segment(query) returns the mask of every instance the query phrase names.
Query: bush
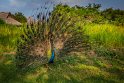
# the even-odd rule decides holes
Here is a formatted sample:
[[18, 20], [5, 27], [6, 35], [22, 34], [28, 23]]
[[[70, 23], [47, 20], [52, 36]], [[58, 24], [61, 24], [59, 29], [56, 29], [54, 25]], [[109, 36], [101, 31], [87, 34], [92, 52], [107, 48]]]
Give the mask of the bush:
[[1, 18], [0, 21], [0, 25], [1, 25], [5, 24], [5, 20], [4, 22]]

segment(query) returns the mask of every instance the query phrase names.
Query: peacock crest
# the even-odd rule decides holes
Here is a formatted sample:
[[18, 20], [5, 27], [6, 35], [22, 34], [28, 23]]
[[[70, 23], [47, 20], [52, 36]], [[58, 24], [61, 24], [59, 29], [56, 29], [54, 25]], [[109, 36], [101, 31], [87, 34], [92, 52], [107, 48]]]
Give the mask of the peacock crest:
[[76, 24], [79, 20], [76, 19], [79, 17], [71, 17], [67, 10], [67, 12], [59, 12], [63, 10], [62, 9], [60, 6], [62, 6], [62, 4], [60, 4], [56, 6], [52, 12], [51, 12], [46, 8], [44, 6], [44, 10], [47, 10], [45, 14], [42, 10], [36, 17], [35, 22], [33, 22], [27, 25], [23, 33], [20, 37], [18, 41], [17, 52], [16, 61], [17, 59], [17, 64], [18, 66], [22, 66], [24, 67], [31, 64], [32, 63], [34, 63], [38, 61], [43, 64], [45, 64], [49, 62], [53, 62], [55, 57], [60, 58], [61, 56], [65, 56], [69, 54], [70, 53], [77, 52], [81, 52], [86, 46], [87, 48], [87, 41], [88, 41], [87, 37], [80, 28], [82, 28], [78, 26], [77, 28]]

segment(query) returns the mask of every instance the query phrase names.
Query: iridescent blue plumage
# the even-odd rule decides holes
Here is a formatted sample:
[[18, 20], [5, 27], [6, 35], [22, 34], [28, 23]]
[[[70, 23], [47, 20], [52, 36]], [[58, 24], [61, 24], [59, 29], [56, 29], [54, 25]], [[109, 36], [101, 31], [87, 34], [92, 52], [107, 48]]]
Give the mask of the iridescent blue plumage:
[[54, 50], [53, 49], [51, 57], [49, 61], [49, 63], [53, 63], [54, 62], [55, 54]]

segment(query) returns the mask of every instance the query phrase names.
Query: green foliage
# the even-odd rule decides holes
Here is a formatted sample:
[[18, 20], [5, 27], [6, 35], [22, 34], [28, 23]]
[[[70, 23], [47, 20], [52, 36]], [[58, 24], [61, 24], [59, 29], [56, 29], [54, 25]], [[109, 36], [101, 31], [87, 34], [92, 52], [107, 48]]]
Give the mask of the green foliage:
[[17, 39], [21, 33], [22, 31], [20, 27], [12, 26], [13, 25], [9, 25], [3, 24], [5, 25], [0, 25], [0, 53], [3, 52], [8, 52], [12, 51], [16, 49], [16, 43]]
[[101, 5], [102, 4], [98, 4], [92, 3], [94, 4], [89, 3], [88, 6], [85, 7], [88, 9], [90, 9], [98, 11], [100, 9]]
[[104, 17], [105, 18], [111, 23], [118, 25], [124, 25], [124, 10], [116, 9], [115, 10], [111, 8], [109, 8], [101, 12]]
[[88, 23], [98, 23], [96, 24], [100, 23], [104, 23], [105, 21], [104, 17], [101, 15], [101, 11], [99, 9], [100, 7], [97, 8], [97, 6], [100, 6], [100, 4], [90, 4], [94, 6], [89, 7], [80, 7], [78, 6], [70, 7], [66, 5], [67, 6], [58, 5], [56, 8], [56, 10], [61, 9], [60, 13], [64, 13], [65, 12], [67, 13], [72, 17], [78, 16], [77, 17], [76, 19], [82, 21], [83, 24]]
[[0, 25], [6, 24], [5, 23], [1, 18], [0, 20]]
[[18, 12], [14, 14], [14, 18], [18, 21], [22, 23], [26, 23], [27, 22], [27, 18], [24, 16], [25, 15], [20, 12]]
[[123, 25], [124, 21], [124, 11], [119, 9], [115, 9], [109, 8], [102, 11], [100, 9], [101, 5], [99, 4], [89, 4], [88, 6], [84, 7], [77, 6], [71, 7], [70, 7], [66, 5], [67, 6], [62, 6], [60, 5], [56, 8], [60, 8], [63, 9], [59, 12], [63, 13], [61, 12], [68, 12], [72, 17], [77, 15], [82, 21], [83, 19], [85, 23], [95, 23], [99, 24], [103, 23], [102, 24], [106, 23], [110, 23], [116, 25]]

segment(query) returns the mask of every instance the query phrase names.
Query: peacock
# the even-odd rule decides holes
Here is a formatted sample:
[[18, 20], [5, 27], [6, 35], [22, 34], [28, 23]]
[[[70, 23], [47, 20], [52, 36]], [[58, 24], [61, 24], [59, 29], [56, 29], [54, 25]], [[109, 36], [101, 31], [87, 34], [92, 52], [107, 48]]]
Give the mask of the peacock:
[[82, 31], [80, 26], [76, 26], [76, 23], [80, 20], [77, 20], [77, 16], [73, 17], [72, 18], [68, 11], [66, 12], [61, 12], [62, 10], [61, 6], [63, 6], [64, 5], [60, 4], [56, 6], [52, 12], [48, 11], [48, 9], [46, 8], [43, 8], [47, 10], [47, 11], [45, 14], [42, 10], [36, 17], [36, 18], [35, 22], [28, 24], [27, 25], [24, 29], [23, 33], [19, 38], [17, 42], [17, 51], [16, 60], [17, 66], [21, 67], [25, 67], [35, 63], [37, 64], [37, 62], [41, 64], [54, 63], [54, 60], [62, 57], [63, 56], [69, 56], [69, 54], [77, 52], [82, 52], [83, 49], [88, 46], [87, 41], [88, 43], [88, 38]]

